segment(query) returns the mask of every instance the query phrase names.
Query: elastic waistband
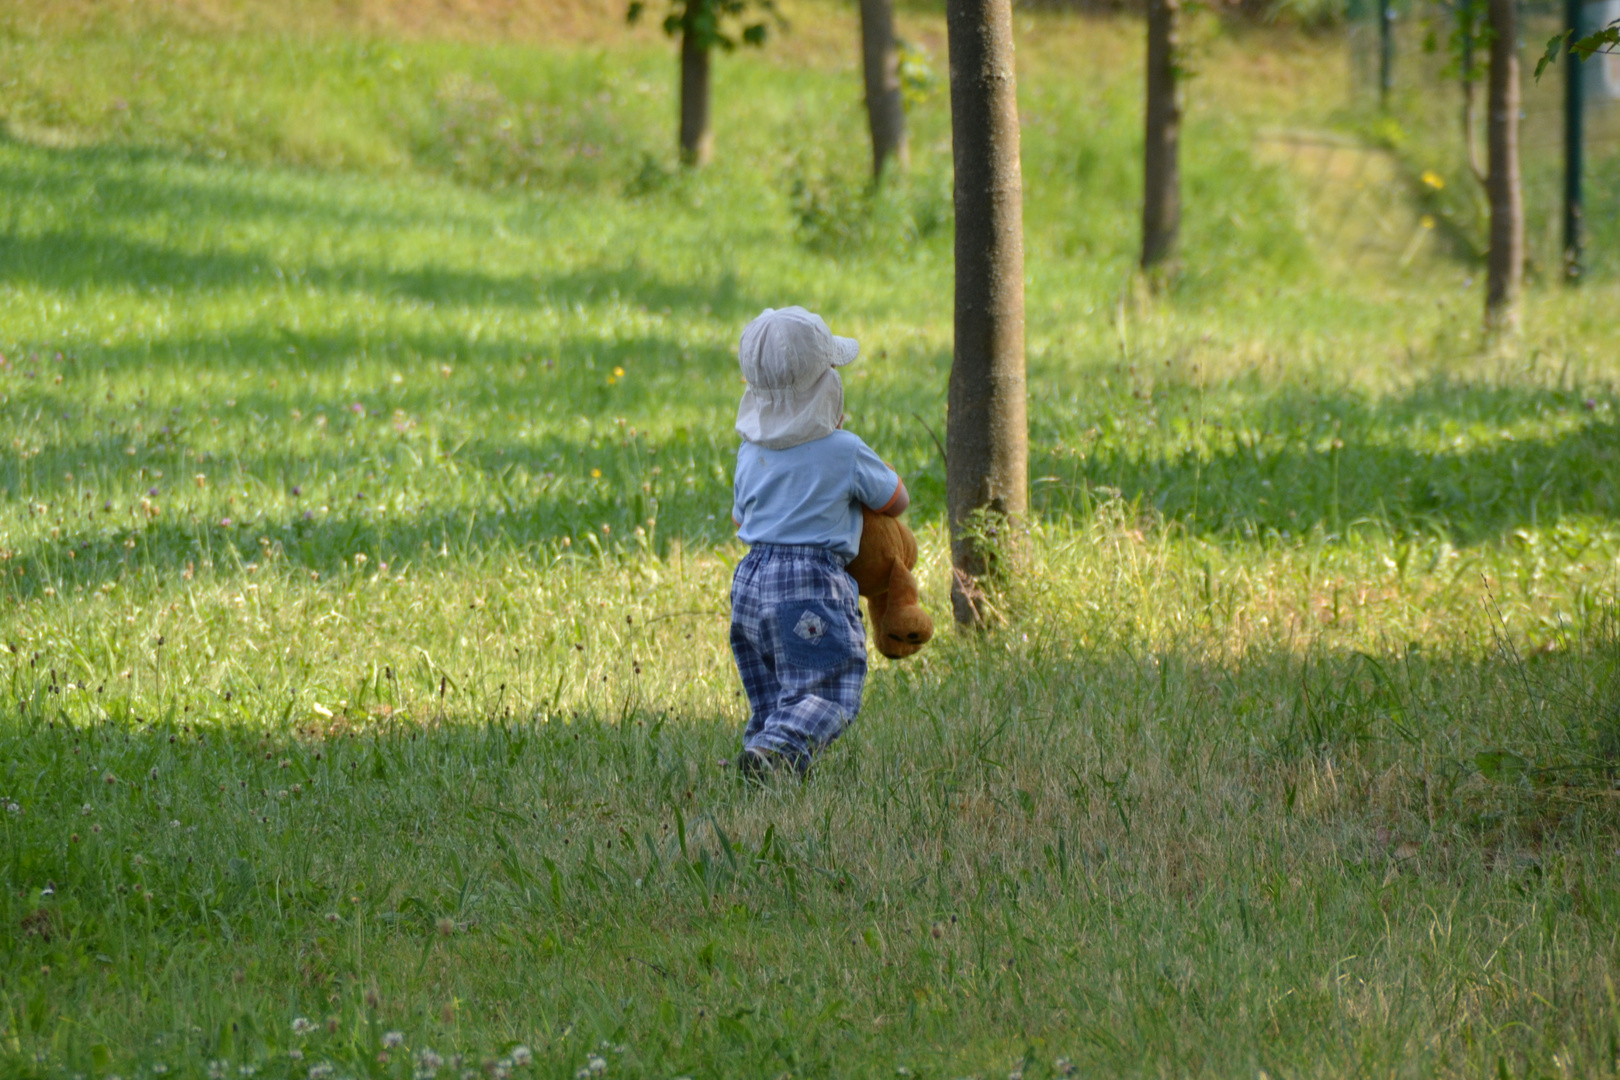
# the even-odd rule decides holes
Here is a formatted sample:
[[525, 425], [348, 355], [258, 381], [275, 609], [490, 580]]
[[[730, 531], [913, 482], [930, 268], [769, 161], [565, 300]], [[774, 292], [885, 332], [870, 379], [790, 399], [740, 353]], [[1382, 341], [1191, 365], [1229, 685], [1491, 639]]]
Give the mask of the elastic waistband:
[[846, 565], [846, 561], [837, 553], [827, 548], [815, 545], [789, 545], [761, 543], [751, 545], [749, 556], [770, 559], [809, 559], [827, 562], [842, 570]]

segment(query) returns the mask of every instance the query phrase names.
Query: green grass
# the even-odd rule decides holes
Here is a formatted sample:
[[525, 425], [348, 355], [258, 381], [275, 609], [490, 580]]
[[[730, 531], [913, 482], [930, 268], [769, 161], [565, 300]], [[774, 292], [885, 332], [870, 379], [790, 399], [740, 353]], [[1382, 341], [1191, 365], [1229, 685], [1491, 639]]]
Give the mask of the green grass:
[[[694, 1076], [1611, 1075], [1617, 1058], [1616, 586], [1614, 283], [1532, 292], [1518, 349], [1481, 346], [1477, 266], [1438, 257], [1353, 271], [1299, 215], [1312, 180], [1250, 153], [1256, 129], [1329, 123], [1343, 79], [1331, 41], [1203, 23], [1187, 135], [1187, 271], [1166, 296], [1133, 288], [1137, 30], [1128, 23], [1021, 16], [1034, 510], [984, 637], [944, 634], [912, 662], [874, 662], [863, 715], [804, 785], [749, 793], [724, 767], [745, 716], [725, 640], [736, 333], [765, 304], [807, 303], [866, 349], [849, 378], [851, 425], [899, 467], [914, 495], [926, 603], [948, 612], [940, 453], [951, 316], [948, 127], [943, 91], [914, 109], [916, 167], [904, 184], [867, 193], [854, 65], [816, 43], [854, 30], [844, 10], [803, 8], [806, 36], [719, 64], [719, 164], [698, 177], [673, 168], [669, 52], [643, 36], [606, 48], [367, 36], [337, 23], [301, 32], [212, 30], [138, 8], [81, 19], [0, 15], [0, 451], [0, 925], [0, 1074], [55, 1077], [516, 1075]], [[943, 67], [937, 15], [906, 16]]]

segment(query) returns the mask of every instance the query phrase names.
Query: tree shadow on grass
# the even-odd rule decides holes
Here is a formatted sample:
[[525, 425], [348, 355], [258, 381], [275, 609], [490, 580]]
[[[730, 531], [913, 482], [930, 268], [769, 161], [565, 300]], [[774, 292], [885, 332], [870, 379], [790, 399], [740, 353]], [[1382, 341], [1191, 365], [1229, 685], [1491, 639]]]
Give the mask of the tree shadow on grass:
[[1588, 399], [1574, 390], [1499, 386], [1436, 378], [1395, 396], [1376, 398], [1351, 391], [1281, 390], [1260, 394], [1200, 428], [1191, 420], [1178, 421], [1172, 436], [1076, 438], [1080, 450], [1037, 451], [1031, 468], [1038, 511], [1059, 516], [1082, 512], [1099, 489], [1112, 489], [1200, 536], [1295, 538], [1317, 529], [1338, 534], [1369, 523], [1397, 534], [1440, 535], [1459, 545], [1490, 542], [1517, 530], [1580, 516], [1610, 521], [1620, 516], [1620, 436], [1609, 402]]
[[615, 301], [655, 311], [699, 312], [705, 317], [734, 321], [759, 313], [765, 303], [743, 292], [735, 273], [725, 272], [711, 280], [679, 281], [647, 270], [632, 260], [618, 265], [563, 271], [504, 275], [433, 266], [405, 269], [360, 260], [282, 268], [272, 256], [214, 251], [193, 253], [129, 238], [70, 230], [23, 234], [1, 233], [0, 285], [26, 286], [70, 294], [83, 289], [175, 289], [198, 295], [244, 288], [273, 291], [285, 284], [320, 289], [336, 300], [416, 301], [449, 306], [530, 310], [542, 305], [570, 307]]
[[[28, 147], [32, 161], [0, 163], [0, 198], [19, 208], [68, 198], [70, 184], [93, 189], [95, 213], [68, 227], [26, 231], [0, 218], [0, 283], [68, 292], [82, 289], [161, 288], [199, 292], [244, 288], [277, 289], [284, 283], [317, 288], [339, 296], [346, 293], [455, 306], [530, 308], [542, 303], [568, 306], [616, 301], [658, 311], [697, 311], [730, 320], [758, 313], [764, 302], [743, 292], [734, 272], [684, 281], [641, 267], [633, 257], [608, 266], [501, 274], [430, 263], [407, 268], [355, 254], [328, 259], [318, 253], [289, 264], [271, 252], [213, 246], [201, 252], [121, 234], [114, 226], [121, 220], [133, 224], [181, 214], [190, 225], [244, 238], [254, 235], [247, 226], [285, 225], [342, 237], [351, 249], [369, 234], [380, 244], [400, 231], [425, 226], [487, 232], [493, 245], [500, 227], [523, 233], [524, 221], [509, 221], [494, 211], [482, 216], [459, 210], [443, 196], [417, 214], [366, 203], [358, 193], [326, 194], [312, 185], [294, 185], [295, 194], [267, 190], [266, 173], [221, 168], [218, 175], [201, 175], [200, 166], [161, 151], [117, 148], [49, 150]], [[519, 220], [569, 212], [569, 207], [536, 201], [512, 206]]]

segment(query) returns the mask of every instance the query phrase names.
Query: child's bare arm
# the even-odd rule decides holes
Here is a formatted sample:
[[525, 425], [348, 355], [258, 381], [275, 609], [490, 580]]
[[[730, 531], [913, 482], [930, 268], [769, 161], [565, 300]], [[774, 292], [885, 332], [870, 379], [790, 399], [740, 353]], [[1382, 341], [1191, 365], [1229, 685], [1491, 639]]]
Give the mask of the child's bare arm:
[[876, 514], [897, 517], [904, 513], [909, 505], [909, 494], [902, 479], [898, 484], [894, 494], [886, 505], [880, 508], [872, 508]]

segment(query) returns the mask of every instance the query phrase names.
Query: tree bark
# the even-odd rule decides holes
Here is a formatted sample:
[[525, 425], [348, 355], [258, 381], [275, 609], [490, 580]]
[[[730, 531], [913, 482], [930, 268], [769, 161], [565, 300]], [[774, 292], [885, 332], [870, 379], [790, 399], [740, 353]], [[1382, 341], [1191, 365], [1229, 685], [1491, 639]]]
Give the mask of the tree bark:
[[1010, 0], [947, 0], [954, 173], [955, 239], [955, 344], [949, 384], [946, 449], [947, 499], [955, 573], [952, 593], [955, 618], [964, 625], [981, 625], [986, 613], [976, 581], [995, 570], [991, 546], [980, 542], [976, 512], [987, 511], [986, 529], [998, 529], [1027, 510], [1027, 447], [1020, 138]]
[[1467, 160], [1471, 173], [1482, 187], [1487, 185], [1488, 171], [1480, 160], [1477, 126], [1477, 87], [1474, 75], [1474, 38], [1473, 29], [1477, 24], [1471, 6], [1465, 16], [1469, 20], [1467, 33], [1463, 42], [1460, 60], [1463, 103], [1461, 121]]
[[1461, 120], [1468, 164], [1471, 172], [1475, 178], [1482, 186], [1488, 184], [1488, 172], [1480, 160], [1477, 127], [1477, 88], [1473, 79], [1465, 78], [1462, 83], [1463, 103]]
[[901, 169], [908, 165], [908, 147], [899, 71], [899, 56], [893, 31], [892, 0], [861, 0], [860, 6], [866, 101], [872, 145], [873, 177], [879, 178], [891, 157]]
[[693, 24], [693, 9], [699, 5], [691, 4], [682, 29], [680, 58], [681, 76], [680, 111], [680, 155], [683, 163], [690, 166], [706, 165], [712, 157], [713, 136], [710, 126], [710, 49], [702, 40]]
[[1488, 329], [1516, 331], [1519, 324], [1519, 298], [1521, 289], [1525, 243], [1518, 138], [1520, 99], [1516, 0], [1489, 0], [1488, 15], [1492, 31], [1488, 80], [1488, 164], [1487, 193], [1490, 206], [1490, 248], [1488, 256], [1485, 317]]
[[1144, 270], [1173, 259], [1179, 232], [1179, 134], [1181, 114], [1176, 67], [1180, 0], [1150, 0], [1148, 7], [1143, 212], [1141, 265]]

